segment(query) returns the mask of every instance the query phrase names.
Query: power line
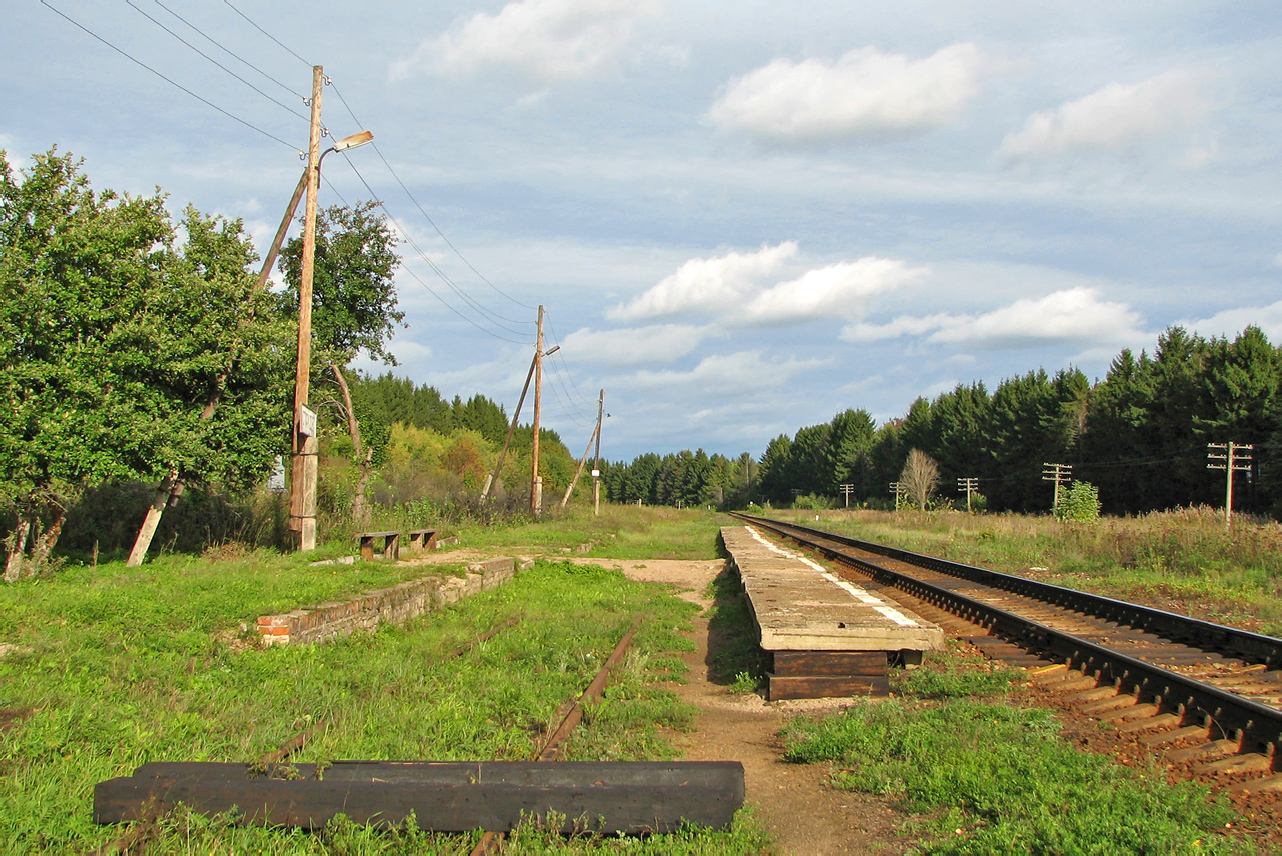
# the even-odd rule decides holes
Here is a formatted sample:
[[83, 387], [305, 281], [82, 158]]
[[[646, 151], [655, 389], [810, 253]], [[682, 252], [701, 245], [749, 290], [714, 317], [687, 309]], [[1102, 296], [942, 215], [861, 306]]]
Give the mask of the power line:
[[223, 45], [198, 27], [158, 0], [152, 0], [160, 7], [228, 55], [245, 65], [290, 94], [298, 98], [305, 103], [308, 97], [303, 95]]
[[265, 30], [256, 23], [230, 2], [230, 0], [224, 0], [225, 4], [238, 14], [242, 18], [257, 30], [280, 47], [310, 68], [312, 65]]
[[[438, 277], [444, 282], [462, 299], [491, 323], [498, 327], [516, 335], [522, 335], [522, 331], [508, 327], [494, 318], [502, 318], [489, 311], [472, 299], [445, 274], [418, 245], [411, 234], [400, 225], [393, 217], [394, 222], [406, 241], [415, 249], [423, 260]], [[344, 154], [345, 158], [362, 183], [370, 194], [372, 199], [391, 217], [391, 212], [387, 208], [384, 202], [377, 200], [377, 196], [352, 161]]]
[[[441, 238], [472, 272], [498, 294], [521, 307], [533, 310], [535, 307], [517, 300], [499, 288], [475, 268], [472, 264], [449, 239], [413, 195], [378, 147], [377, 143], [372, 143], [373, 148], [398, 184]], [[330, 84], [342, 104], [358, 127], [364, 127], [351, 108], [336, 85]]]
[[76, 27], [137, 65], [150, 72], [168, 83], [227, 117], [248, 128], [297, 152], [297, 146], [287, 142], [245, 120], [238, 117], [183, 86], [150, 66], [137, 59], [53, 6], [46, 0], [39, 0], [42, 4]]
[[310, 121], [307, 117], [290, 107], [282, 103], [199, 49], [136, 5], [132, 0], [125, 0], [128, 5], [140, 14], [195, 52], [222, 70], [258, 93], [268, 100], [295, 116], [306, 121]]
[[[485, 328], [472, 319], [465, 315], [424, 282], [411, 267], [406, 266], [405, 270], [439, 301], [458, 316], [486, 334], [503, 341], [521, 345], [529, 344], [528, 342], [510, 339]], [[371, 200], [383, 210], [396, 228], [419, 253], [433, 270], [437, 270], [435, 266], [422, 250], [418, 248], [412, 237], [400, 224], [383, 202], [378, 200], [377, 196], [359, 171], [349, 158], [344, 158], [371, 195]]]

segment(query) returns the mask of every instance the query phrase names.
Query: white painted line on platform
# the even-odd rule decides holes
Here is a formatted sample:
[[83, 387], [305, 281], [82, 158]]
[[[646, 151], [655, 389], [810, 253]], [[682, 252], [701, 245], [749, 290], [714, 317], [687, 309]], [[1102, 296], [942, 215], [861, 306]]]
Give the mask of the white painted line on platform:
[[767, 540], [752, 526], [745, 527], [752, 537], [768, 549], [778, 555], [799, 561], [818, 572], [825, 579], [837, 585], [862, 603], [873, 606], [875, 611], [901, 626], [918, 626], [918, 623], [882, 600], [863, 589], [833, 574], [807, 557], [789, 551]]

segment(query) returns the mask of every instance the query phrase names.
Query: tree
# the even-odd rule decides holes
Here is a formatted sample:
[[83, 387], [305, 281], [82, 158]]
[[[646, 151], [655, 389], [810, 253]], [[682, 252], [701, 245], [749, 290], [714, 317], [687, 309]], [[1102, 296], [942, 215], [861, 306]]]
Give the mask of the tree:
[[[151, 479], [191, 472], [206, 481], [241, 485], [267, 473], [281, 445], [267, 426], [279, 423], [286, 356], [280, 347], [280, 324], [253, 295], [243, 267], [253, 253], [238, 221], [208, 218], [189, 208], [184, 218], [185, 244], [179, 249], [161, 196], [140, 198], [93, 192], [78, 162], [51, 149], [18, 178], [0, 157], [0, 313], [6, 332], [0, 345], [0, 391], [9, 406], [0, 410], [0, 499], [17, 522], [8, 540], [7, 581], [33, 571], [54, 549], [69, 501], [85, 487], [113, 480]], [[201, 419], [201, 406], [220, 388], [225, 403], [216, 418]], [[246, 345], [246, 357], [229, 367], [227, 357], [236, 342]]]
[[909, 451], [899, 479], [901, 485], [906, 494], [918, 504], [920, 510], [924, 511], [939, 482], [939, 470], [933, 459], [915, 447]]

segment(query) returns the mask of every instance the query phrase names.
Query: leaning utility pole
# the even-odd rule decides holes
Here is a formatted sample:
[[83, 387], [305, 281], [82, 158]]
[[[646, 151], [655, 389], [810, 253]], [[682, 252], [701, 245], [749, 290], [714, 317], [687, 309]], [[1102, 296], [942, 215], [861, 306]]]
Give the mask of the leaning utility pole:
[[[593, 442], [596, 441], [600, 430], [600, 418], [589, 439], [583, 455], [578, 464], [575, 473], [566, 490], [559, 507], [563, 509], [566, 507], [576, 485], [582, 474], [593, 445]], [[596, 473], [599, 471], [595, 470], [592, 472]]]
[[[1208, 458], [1214, 462], [1207, 464], [1208, 469], [1226, 470], [1226, 497], [1224, 514], [1226, 527], [1231, 525], [1233, 496], [1233, 475], [1234, 471], [1249, 472], [1251, 468], [1253, 444], [1237, 444], [1231, 441], [1227, 443], [1208, 443]], [[1213, 450], [1222, 450], [1224, 454], [1218, 454]], [[1219, 460], [1223, 463], [1213, 463]]]
[[539, 475], [539, 443], [541, 400], [541, 386], [544, 334], [543, 330], [544, 312], [543, 304], [538, 306], [537, 334], [535, 364], [535, 378], [532, 453], [531, 511], [537, 517], [542, 511], [542, 479]]
[[1044, 463], [1043, 481], [1054, 481], [1054, 490], [1052, 512], [1057, 510], [1061, 483], [1069, 481], [1071, 476], [1072, 465], [1057, 463]]
[[535, 369], [538, 356], [537, 351], [535, 356], [532, 360], [517, 406], [508, 429], [504, 445], [498, 459], [493, 473], [488, 476], [480, 497], [482, 504], [486, 501], [490, 493], [491, 489], [495, 487], [499, 479], [503, 463], [510, 446], [523, 404], [527, 394]]
[[324, 81], [323, 67], [313, 66], [313, 76], [306, 198], [299, 296], [299, 318], [293, 425], [291, 495], [289, 528], [298, 532], [298, 546], [300, 550], [314, 549], [316, 537], [316, 488], [318, 445], [315, 414], [307, 408], [309, 388], [312, 301], [319, 166], [321, 126], [321, 104]]
[[603, 421], [603, 409], [604, 389], [599, 392], [598, 407], [598, 415], [593, 469], [592, 473], [593, 483], [593, 501], [594, 515], [599, 517], [600, 473], [599, 461], [600, 457], [600, 443]]
[[854, 486], [853, 484], [841, 484], [839, 487], [844, 496], [845, 502], [845, 508], [849, 509], [849, 501], [850, 495], [853, 490]]
[[969, 514], [972, 510], [972, 493], [978, 490], [978, 479], [974, 477], [957, 478], [958, 490], [965, 490], [967, 501], [967, 510]]

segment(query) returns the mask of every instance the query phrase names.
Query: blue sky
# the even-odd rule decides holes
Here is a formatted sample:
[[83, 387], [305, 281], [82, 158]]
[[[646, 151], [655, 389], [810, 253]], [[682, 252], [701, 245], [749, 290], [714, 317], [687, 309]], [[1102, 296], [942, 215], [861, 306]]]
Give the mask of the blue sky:
[[[257, 0], [48, 0], [51, 5], [137, 59], [278, 141], [236, 122], [124, 58], [40, 3], [11, 4], [0, 39], [0, 143], [16, 166], [53, 144], [83, 157], [94, 185], [143, 194], [162, 187], [176, 212], [185, 204], [243, 219], [261, 246], [270, 238], [300, 171], [308, 63], [322, 63], [333, 82], [323, 97], [325, 123], [337, 138], [357, 130], [340, 93], [414, 198], [369, 147], [327, 159], [322, 204], [369, 198], [358, 169], [408, 239], [398, 288], [409, 326], [394, 341], [399, 373], [451, 395], [481, 392], [513, 407], [532, 352], [534, 307], [544, 303], [559, 352], [548, 360], [545, 418], [576, 452], [587, 441], [599, 388], [610, 412], [601, 449], [611, 459], [690, 448], [759, 455], [771, 437], [861, 406], [881, 420], [902, 414], [912, 400], [966, 382], [1073, 364], [1099, 377], [1120, 347], [1147, 348], [1166, 325], [1183, 322], [1208, 335], [1233, 333], [1252, 322], [1282, 341], [1282, 184], [1279, 175], [1282, 10], [1272, 3], [676, 2], [672, 0], [531, 0], [421, 4], [268, 3]], [[273, 103], [164, 32], [144, 12], [282, 103]], [[251, 26], [237, 9], [295, 52], [296, 58]], [[440, 238], [419, 204], [462, 255]]]

